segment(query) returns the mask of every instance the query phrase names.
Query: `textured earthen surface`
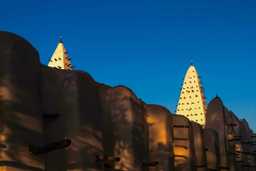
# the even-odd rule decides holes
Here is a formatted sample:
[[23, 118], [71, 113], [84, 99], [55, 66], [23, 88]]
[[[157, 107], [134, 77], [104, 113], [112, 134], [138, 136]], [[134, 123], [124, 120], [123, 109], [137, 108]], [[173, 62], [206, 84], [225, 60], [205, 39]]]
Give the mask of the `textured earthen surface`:
[[251, 170], [255, 169], [255, 165], [252, 163], [255, 163], [255, 159], [253, 156], [255, 155], [254, 150], [253, 134], [247, 124], [245, 120], [239, 120], [233, 112], [227, 109], [219, 97], [216, 97], [209, 103], [206, 118], [207, 118], [206, 123], [206, 128], [210, 128], [216, 131], [218, 136], [219, 141], [218, 146], [219, 146], [220, 170]]
[[154, 105], [146, 105], [146, 111], [147, 121], [149, 133], [148, 132], [149, 138], [148, 136], [149, 150], [149, 162], [159, 162], [159, 166], [150, 168], [150, 171], [154, 171], [161, 170], [168, 171], [173, 169], [173, 160], [174, 159], [169, 156], [173, 156], [173, 151], [171, 146], [170, 145], [170, 141], [172, 136], [171, 133], [170, 129], [171, 121], [171, 113], [166, 109], [160, 106]]
[[148, 154], [147, 149], [147, 128], [144, 108], [143, 106], [144, 104], [136, 98], [134, 94], [128, 89], [124, 87], [117, 87], [113, 88], [110, 88], [102, 93], [102, 103], [105, 115], [106, 113], [105, 120], [104, 119], [107, 130], [103, 131], [109, 136], [105, 140], [108, 146], [106, 150], [108, 157], [116, 157], [120, 158], [120, 161], [113, 163], [113, 168], [121, 170], [134, 170], [134, 171], [143, 169], [142, 166], [143, 161], [147, 158]]
[[192, 134], [191, 125], [188, 119], [183, 116], [179, 115], [174, 115], [172, 119], [172, 124], [171, 128], [173, 137], [172, 136], [172, 141], [174, 157], [174, 162], [175, 170], [185, 171], [188, 170], [192, 170], [193, 166], [192, 164], [193, 160], [193, 151], [192, 138]]
[[192, 136], [193, 137], [192, 140], [193, 154], [193, 164], [192, 164], [194, 169], [198, 171], [205, 171], [206, 169], [206, 156], [204, 146], [203, 132], [203, 128], [198, 124], [194, 122], [191, 122]]
[[[166, 108], [156, 105], [149, 105], [138, 98], [129, 88], [122, 86], [113, 87], [98, 83], [87, 73], [80, 71], [59, 70], [41, 65], [37, 51], [25, 40], [16, 35], [5, 32], [0, 32], [0, 170], [11, 171], [40, 171], [44, 170], [53, 171], [158, 171], [231, 170], [255, 170], [255, 157], [254, 134], [250, 129], [246, 120], [239, 120], [234, 113], [227, 109], [220, 98], [216, 97], [208, 105], [205, 128], [180, 115], [173, 115]], [[71, 140], [71, 145], [36, 154], [32, 149], [43, 149], [64, 140]]]
[[1, 149], [0, 158], [3, 165], [13, 166], [22, 169], [41, 170], [44, 168], [41, 158], [34, 156], [27, 150], [29, 144], [41, 144], [43, 139], [42, 132], [43, 134], [40, 104], [40, 64], [37, 51], [25, 40], [13, 34], [4, 32], [0, 32], [0, 88], [0, 107], [1, 113], [0, 117], [1, 127], [0, 131], [1, 141]]

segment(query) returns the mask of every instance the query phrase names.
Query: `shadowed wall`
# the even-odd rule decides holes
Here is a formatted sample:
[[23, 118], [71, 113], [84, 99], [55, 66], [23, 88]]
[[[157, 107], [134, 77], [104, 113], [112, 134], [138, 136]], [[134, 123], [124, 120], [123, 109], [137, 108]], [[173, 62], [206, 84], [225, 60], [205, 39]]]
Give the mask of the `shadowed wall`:
[[[150, 105], [145, 103], [140, 99], [129, 89], [123, 86], [113, 87], [95, 82], [89, 74], [81, 71], [71, 71], [49, 68], [40, 64], [38, 53], [27, 41], [13, 34], [5, 32], [0, 32], [0, 157], [0, 171], [40, 171], [44, 170], [51, 171], [169, 171], [238, 170], [250, 171], [255, 169], [255, 136], [245, 120], [239, 120], [234, 113], [226, 108], [220, 98], [216, 97], [209, 103], [206, 118], [206, 124], [204, 128], [185, 117], [172, 114], [163, 107], [156, 105]], [[47, 151], [45, 148], [64, 140], [70, 140], [71, 144], [60, 148], [54, 148]], [[35, 149], [41, 150], [41, 154], [36, 153]]]
[[25, 40], [15, 35], [4, 32], [0, 32], [0, 60], [1, 58], [0, 67], [0, 109], [1, 113], [0, 118], [0, 133], [1, 131], [0, 140], [1, 140], [0, 165], [12, 166], [20, 169], [41, 170], [44, 168], [42, 158], [34, 156], [28, 152], [28, 144], [41, 144], [43, 139], [42, 119], [40, 93], [40, 64], [37, 51]]

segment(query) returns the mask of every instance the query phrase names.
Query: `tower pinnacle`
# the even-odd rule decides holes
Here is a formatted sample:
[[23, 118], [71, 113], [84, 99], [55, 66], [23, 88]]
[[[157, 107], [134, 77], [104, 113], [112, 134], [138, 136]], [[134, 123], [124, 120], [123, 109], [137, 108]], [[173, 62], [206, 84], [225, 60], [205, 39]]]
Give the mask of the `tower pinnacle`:
[[58, 43], [63, 43], [63, 40], [61, 34], [59, 37]]
[[60, 69], [68, 70], [72, 70], [72, 67], [71, 60], [68, 55], [66, 48], [65, 49], [64, 44], [61, 37], [60, 37], [56, 48], [48, 64], [49, 67]]
[[205, 124], [205, 120], [206, 106], [204, 94], [202, 86], [200, 80], [199, 76], [194, 65], [190, 65], [186, 73], [180, 95], [176, 111], [176, 114], [183, 115], [190, 119], [191, 120], [203, 125]]

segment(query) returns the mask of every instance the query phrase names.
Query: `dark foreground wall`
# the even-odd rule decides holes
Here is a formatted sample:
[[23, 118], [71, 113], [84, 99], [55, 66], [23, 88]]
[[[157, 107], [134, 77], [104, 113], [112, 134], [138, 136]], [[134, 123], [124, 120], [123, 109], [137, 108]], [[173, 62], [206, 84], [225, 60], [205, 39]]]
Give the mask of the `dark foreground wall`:
[[1, 140], [0, 153], [0, 166], [5, 166], [9, 168], [14, 168], [26, 170], [28, 169], [33, 170], [42, 170], [44, 167], [42, 156], [33, 156], [28, 150], [28, 144], [38, 144], [43, 143], [42, 115], [41, 110], [40, 85], [39, 81], [41, 76], [40, 71], [40, 64], [37, 51], [25, 40], [15, 35], [4, 32], [0, 32], [0, 112], [1, 110], [0, 119], [0, 142]]
[[37, 51], [25, 40], [11, 33], [0, 32], [0, 170], [8, 171], [40, 171], [44, 170], [51, 171], [195, 171], [218, 170], [255, 170], [255, 151], [253, 139], [253, 134], [245, 120], [240, 121], [235, 115], [224, 106], [220, 99], [213, 99], [208, 108], [206, 129], [182, 116], [171, 114], [166, 108], [156, 105], [149, 105], [138, 99], [132, 91], [124, 86], [112, 87], [95, 82], [86, 72], [60, 70], [46, 67], [40, 64]]
[[218, 138], [219, 158], [219, 169], [224, 171], [225, 170], [247, 170], [251, 171], [256, 169], [255, 162], [256, 153], [255, 152], [255, 141], [254, 135], [247, 123], [246, 120], [239, 120], [232, 111], [228, 110], [225, 106], [222, 101], [219, 97], [215, 97], [208, 105], [208, 110], [206, 116], [206, 128], [214, 129], [217, 133]]

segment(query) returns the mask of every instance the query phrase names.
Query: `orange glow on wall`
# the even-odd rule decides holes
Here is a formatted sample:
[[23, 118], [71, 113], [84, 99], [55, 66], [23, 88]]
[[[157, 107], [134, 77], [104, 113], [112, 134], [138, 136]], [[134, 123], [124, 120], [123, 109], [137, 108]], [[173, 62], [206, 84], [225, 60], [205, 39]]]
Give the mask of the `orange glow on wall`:
[[181, 156], [188, 157], [189, 155], [189, 150], [182, 147], [174, 147], [174, 155], [177, 156]]
[[151, 131], [151, 138], [155, 139], [156, 141], [157, 139], [157, 143], [160, 143], [166, 145], [168, 141], [167, 138], [167, 134], [166, 125], [161, 120], [161, 119], [153, 115], [148, 115], [146, 119], [147, 123], [149, 124], [149, 128]]
[[0, 169], [0, 171], [7, 171], [7, 168], [5, 166], [1, 166]]

